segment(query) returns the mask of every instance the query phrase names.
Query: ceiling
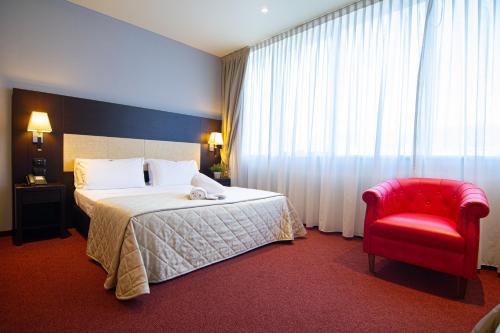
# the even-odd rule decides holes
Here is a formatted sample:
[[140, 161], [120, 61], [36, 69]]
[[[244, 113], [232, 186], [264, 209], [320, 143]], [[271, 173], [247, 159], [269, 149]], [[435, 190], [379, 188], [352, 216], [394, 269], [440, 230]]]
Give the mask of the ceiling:
[[[68, 1], [137, 26], [175, 40], [220, 57], [248, 45], [252, 45], [314, 18], [323, 14], [345, 6], [356, 0], [181, 0], [68, 0]], [[269, 10], [266, 14], [260, 11], [265, 7]]]

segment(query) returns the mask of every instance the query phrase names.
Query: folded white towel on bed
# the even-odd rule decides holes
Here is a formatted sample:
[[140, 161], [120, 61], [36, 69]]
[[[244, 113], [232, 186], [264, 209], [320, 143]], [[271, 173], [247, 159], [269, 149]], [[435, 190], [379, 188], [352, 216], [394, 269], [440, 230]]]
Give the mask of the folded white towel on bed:
[[203, 200], [207, 199], [208, 194], [206, 190], [202, 188], [198, 187], [193, 187], [190, 192], [190, 196], [189, 194], [191, 200]]
[[219, 194], [223, 194], [225, 191], [225, 187], [216, 181], [205, 175], [201, 173], [197, 173], [192, 179], [191, 181], [191, 185], [197, 187], [205, 189], [209, 195], [212, 194], [216, 195]]
[[206, 190], [200, 187], [193, 187], [191, 191], [189, 196], [191, 200], [220, 200], [225, 199], [225, 195], [223, 194], [208, 194]]

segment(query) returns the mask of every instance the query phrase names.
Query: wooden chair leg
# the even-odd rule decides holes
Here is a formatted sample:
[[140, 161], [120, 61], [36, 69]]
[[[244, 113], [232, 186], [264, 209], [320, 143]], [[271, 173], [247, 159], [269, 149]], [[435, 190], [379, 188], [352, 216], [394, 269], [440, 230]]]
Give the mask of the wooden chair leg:
[[370, 273], [375, 274], [375, 255], [371, 254], [368, 254], [369, 264], [369, 269]]
[[462, 299], [466, 298], [465, 297], [465, 296], [467, 285], [468, 280], [462, 277], [457, 277], [457, 298]]

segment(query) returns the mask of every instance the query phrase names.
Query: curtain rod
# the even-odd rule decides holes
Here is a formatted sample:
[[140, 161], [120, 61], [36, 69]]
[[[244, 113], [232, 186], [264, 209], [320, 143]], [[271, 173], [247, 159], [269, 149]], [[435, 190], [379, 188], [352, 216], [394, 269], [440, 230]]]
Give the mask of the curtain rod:
[[292, 36], [300, 32], [311, 29], [320, 24], [322, 24], [334, 19], [348, 14], [355, 10], [357, 10], [375, 4], [384, 0], [361, 0], [346, 5], [342, 7], [318, 16], [285, 31], [277, 34], [253, 45], [249, 46], [251, 48], [260, 48], [279, 41]]
[[247, 48], [251, 49], [255, 48], [259, 49], [272, 43], [275, 43], [288, 37], [290, 37], [298, 33], [309, 29], [338, 17], [340, 17], [350, 13], [354, 10], [366, 7], [382, 1], [384, 0], [359, 0], [334, 10], [318, 16], [294, 27], [286, 30], [264, 40], [252, 45], [246, 46], [240, 49], [234, 51], [220, 58], [223, 59], [227, 59], [237, 54]]

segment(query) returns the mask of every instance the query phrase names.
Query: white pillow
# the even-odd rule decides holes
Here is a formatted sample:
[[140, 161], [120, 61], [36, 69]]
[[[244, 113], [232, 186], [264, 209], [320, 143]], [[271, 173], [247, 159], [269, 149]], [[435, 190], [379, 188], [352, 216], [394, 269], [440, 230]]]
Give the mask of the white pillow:
[[188, 161], [173, 161], [157, 159], [149, 159], [145, 161], [148, 165], [149, 181], [150, 185], [156, 186], [167, 185], [190, 185], [193, 177], [198, 171], [198, 167], [196, 161], [192, 160]]
[[116, 159], [78, 159], [75, 160], [74, 175], [76, 189], [85, 189], [89, 190], [100, 189], [115, 189], [128, 188], [145, 187], [144, 174], [144, 158]]

